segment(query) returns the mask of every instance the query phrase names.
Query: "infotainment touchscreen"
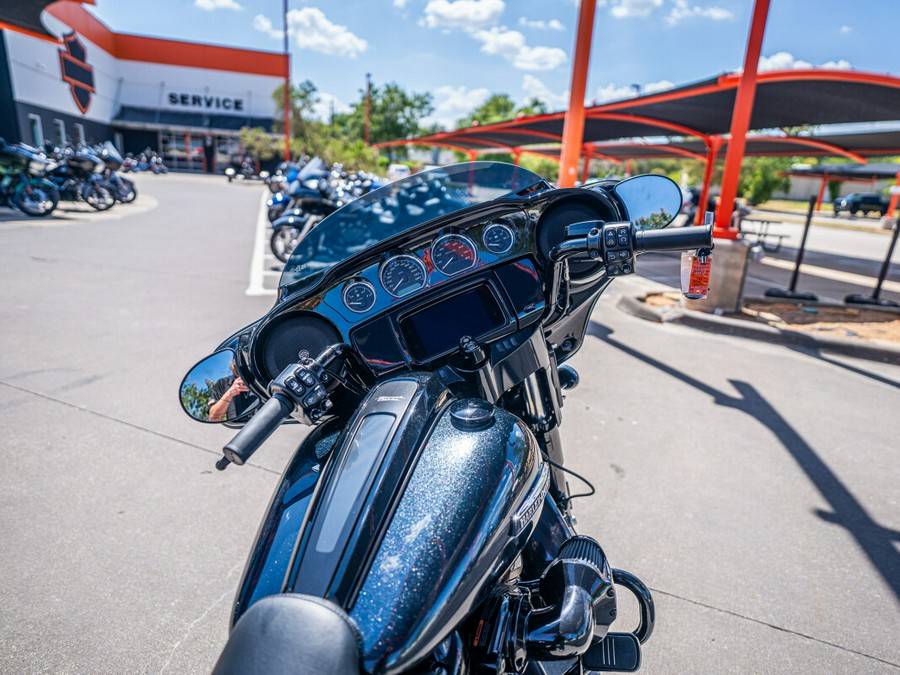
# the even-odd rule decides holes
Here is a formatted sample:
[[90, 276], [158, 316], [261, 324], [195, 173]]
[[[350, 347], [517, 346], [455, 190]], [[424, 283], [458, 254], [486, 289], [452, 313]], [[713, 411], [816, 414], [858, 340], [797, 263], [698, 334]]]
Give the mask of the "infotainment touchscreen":
[[457, 346], [461, 337], [470, 336], [476, 339], [504, 326], [507, 320], [498, 300], [488, 285], [481, 285], [440, 301], [403, 318], [399, 323], [400, 333], [413, 358], [418, 361], [424, 361], [442, 354]]

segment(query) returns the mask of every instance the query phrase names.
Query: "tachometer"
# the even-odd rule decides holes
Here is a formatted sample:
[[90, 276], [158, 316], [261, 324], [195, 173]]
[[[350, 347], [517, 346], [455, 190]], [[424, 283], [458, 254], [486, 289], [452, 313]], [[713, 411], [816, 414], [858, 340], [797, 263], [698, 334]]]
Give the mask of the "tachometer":
[[482, 238], [485, 246], [488, 250], [496, 254], [501, 254], [511, 250], [515, 240], [515, 235], [511, 228], [503, 223], [496, 222], [491, 224], [484, 230]]
[[376, 301], [376, 292], [374, 286], [368, 281], [360, 279], [352, 281], [345, 286], [342, 292], [342, 298], [346, 307], [352, 311], [358, 313], [364, 313], [370, 310], [374, 305]]
[[407, 295], [424, 287], [427, 280], [427, 272], [424, 264], [418, 257], [408, 254], [400, 254], [391, 258], [381, 265], [379, 274], [382, 285], [388, 293], [397, 298]]
[[432, 246], [432, 258], [435, 268], [448, 276], [453, 276], [469, 269], [475, 265], [477, 257], [475, 245], [469, 238], [458, 234], [448, 234], [437, 239]]

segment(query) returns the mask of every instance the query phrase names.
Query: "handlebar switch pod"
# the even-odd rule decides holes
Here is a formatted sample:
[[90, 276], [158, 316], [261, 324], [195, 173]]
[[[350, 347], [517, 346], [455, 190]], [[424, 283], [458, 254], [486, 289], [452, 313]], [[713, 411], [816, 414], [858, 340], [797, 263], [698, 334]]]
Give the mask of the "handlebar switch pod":
[[594, 257], [594, 251], [599, 250], [605, 262], [608, 276], [620, 276], [635, 273], [634, 226], [629, 222], [605, 223], [600, 231], [597, 243], [592, 242], [592, 235], [588, 234], [589, 253]]
[[293, 401], [295, 405], [293, 416], [303, 423], [312, 425], [316, 423], [333, 408], [333, 404], [328, 395], [338, 384], [337, 379], [327, 370], [327, 366], [338, 356], [340, 350], [335, 347], [329, 347], [316, 359], [305, 358], [299, 363], [288, 365], [269, 385], [268, 390], [273, 396], [281, 395]]

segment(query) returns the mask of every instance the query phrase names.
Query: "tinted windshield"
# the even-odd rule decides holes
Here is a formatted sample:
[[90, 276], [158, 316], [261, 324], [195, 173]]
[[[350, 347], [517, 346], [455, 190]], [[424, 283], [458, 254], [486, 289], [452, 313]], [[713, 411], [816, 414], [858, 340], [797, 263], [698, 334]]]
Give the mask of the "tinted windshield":
[[541, 177], [520, 167], [498, 162], [473, 162], [437, 168], [412, 175], [382, 187], [348, 204], [324, 219], [301, 240], [285, 266], [280, 283], [282, 287], [304, 281], [310, 283], [325, 274], [328, 269], [394, 235], [414, 228], [441, 216], [520, 191], [542, 181]]

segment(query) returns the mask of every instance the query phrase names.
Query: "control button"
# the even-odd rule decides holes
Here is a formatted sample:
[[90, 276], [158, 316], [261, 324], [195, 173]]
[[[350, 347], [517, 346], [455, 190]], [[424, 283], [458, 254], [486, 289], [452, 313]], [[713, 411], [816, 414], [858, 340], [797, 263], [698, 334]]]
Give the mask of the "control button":
[[617, 234], [619, 238], [625, 237], [627, 238], [629, 233], [627, 227], [619, 227], [617, 230]]
[[298, 376], [305, 385], [309, 387], [314, 387], [316, 384], [316, 380], [312, 374], [307, 370], [304, 369]]
[[618, 237], [618, 241], [619, 245], [623, 246], [627, 246], [628, 244], [628, 239], [627, 235], [621, 235]]
[[631, 257], [630, 256], [628, 251], [619, 251], [618, 254], [618, 259], [623, 260], [627, 260]]
[[317, 400], [314, 394], [309, 394], [303, 401], [303, 405], [308, 408], [310, 408], [316, 404]]
[[618, 265], [611, 265], [607, 267], [607, 274], [610, 276], [614, 276], [619, 275], [621, 271]]
[[607, 253], [607, 261], [609, 262], [613, 262], [617, 260], [618, 258], [619, 253], [614, 251], [610, 251], [608, 252]]
[[627, 263], [626, 263], [622, 265], [622, 273], [625, 274], [630, 274], [633, 270], [631, 265]]

